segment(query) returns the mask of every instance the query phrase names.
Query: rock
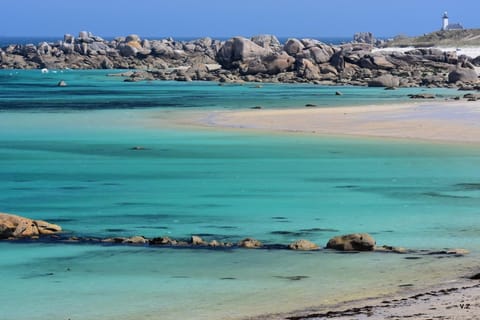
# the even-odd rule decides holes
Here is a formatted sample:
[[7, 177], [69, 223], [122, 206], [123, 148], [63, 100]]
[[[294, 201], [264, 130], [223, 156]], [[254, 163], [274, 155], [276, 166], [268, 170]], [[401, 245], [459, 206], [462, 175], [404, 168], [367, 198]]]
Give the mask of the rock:
[[408, 96], [412, 99], [435, 99], [435, 95], [434, 94], [426, 93], [422, 93], [418, 94], [409, 94]]
[[317, 80], [322, 78], [319, 68], [314, 63], [309, 60], [305, 59], [301, 59], [300, 61], [297, 61], [297, 65], [296, 67], [297, 71], [297, 75], [302, 78], [309, 80]]
[[400, 82], [398, 77], [393, 76], [389, 74], [387, 74], [375, 78], [368, 82], [368, 86], [371, 87], [398, 87]]
[[451, 83], [463, 82], [474, 83], [478, 81], [478, 76], [475, 70], [474, 69], [464, 68], [457, 67], [457, 68], [451, 71], [448, 75], [448, 82]]
[[63, 42], [67, 44], [74, 44], [75, 38], [73, 35], [69, 34], [65, 34], [64, 37], [64, 38]]
[[55, 224], [52, 224], [42, 220], [34, 220], [34, 222], [36, 225], [38, 229], [40, 235], [50, 235], [58, 233], [62, 231], [62, 228], [59, 226]]
[[374, 238], [370, 235], [365, 233], [355, 234], [350, 234], [341, 236], [337, 236], [329, 240], [326, 247], [330, 249], [338, 250], [343, 251], [373, 251], [375, 246], [375, 242]]
[[287, 41], [284, 45], [283, 50], [289, 55], [294, 57], [304, 49], [304, 44], [303, 46], [302, 42], [297, 39], [293, 38], [291, 38], [287, 40]]
[[126, 238], [126, 239], [122, 241], [122, 243], [129, 244], [147, 244], [149, 241], [142, 236], [133, 236], [135, 237]]
[[455, 248], [457, 249], [450, 249], [446, 251], [447, 254], [456, 255], [466, 255], [470, 253], [469, 250], [464, 249], [460, 248]]
[[128, 35], [125, 39], [125, 42], [132, 42], [132, 41], [136, 42], [140, 42], [141, 40], [139, 36], [135, 34], [130, 34], [132, 35]]
[[223, 67], [228, 69], [233, 67], [237, 67], [241, 62], [246, 62], [252, 60], [260, 60], [265, 57], [271, 54], [271, 51], [260, 46], [248, 39], [241, 37], [235, 37], [230, 39], [222, 46], [217, 54], [216, 59]]
[[475, 274], [469, 277], [469, 279], [474, 280], [480, 280], [480, 273], [476, 273], [478, 274]]
[[339, 96], [343, 95], [343, 93], [339, 91], [337, 91], [336, 90], [335, 95]]
[[363, 43], [373, 44], [375, 43], [375, 39], [372, 33], [370, 32], [357, 32], [359, 33], [355, 33], [353, 39], [354, 42]]
[[177, 243], [176, 240], [174, 240], [168, 237], [158, 237], [156, 238], [150, 239], [149, 243], [152, 245], [174, 245]]
[[384, 245], [380, 247], [375, 246], [374, 251], [381, 252], [389, 252], [403, 254], [408, 252], [408, 250], [407, 249], [402, 247], [397, 247]]
[[210, 247], [218, 247], [222, 246], [222, 244], [216, 240], [213, 240], [209, 242], [208, 245]]
[[135, 44], [134, 42], [129, 42], [131, 43], [123, 44], [119, 47], [120, 54], [125, 57], [129, 57], [136, 56], [139, 51], [139, 50]]
[[262, 243], [259, 241], [255, 239], [251, 238], [246, 238], [238, 242], [238, 246], [244, 248], [260, 248], [262, 247]]
[[67, 83], [66, 82], [62, 80], [63, 81], [58, 82], [57, 86], [60, 87], [66, 87], [67, 85]]
[[302, 239], [289, 244], [288, 248], [292, 250], [309, 251], [314, 250], [318, 250], [319, 248], [316, 244], [312, 242], [307, 240]]
[[193, 235], [190, 240], [190, 244], [194, 246], [201, 245], [205, 245], [206, 243], [201, 237]]
[[26, 238], [37, 237], [40, 235], [49, 235], [57, 233], [62, 231], [61, 227], [57, 225], [53, 224], [40, 220], [34, 220], [10, 214], [0, 213], [0, 239], [13, 238]]
[[275, 51], [277, 51], [280, 49], [281, 45], [278, 39], [273, 35], [255, 35], [257, 36], [253, 36], [250, 40], [256, 44], [262, 47], [267, 49], [271, 49]]

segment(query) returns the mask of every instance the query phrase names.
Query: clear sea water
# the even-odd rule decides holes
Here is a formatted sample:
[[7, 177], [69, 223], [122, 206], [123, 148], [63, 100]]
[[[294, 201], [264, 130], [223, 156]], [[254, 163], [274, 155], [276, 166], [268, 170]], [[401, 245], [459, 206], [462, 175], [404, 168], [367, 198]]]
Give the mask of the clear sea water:
[[[460, 247], [472, 250], [471, 254], [462, 258], [443, 258], [425, 256], [412, 260], [403, 255], [370, 253], [345, 255], [325, 251], [306, 253], [277, 250], [205, 250], [42, 243], [0, 243], [0, 319], [233, 319], [273, 312], [284, 312], [331, 304], [341, 301], [398, 292], [408, 283], [417, 288], [449, 280], [469, 272], [479, 258], [480, 148], [476, 146], [373, 139], [339, 138], [252, 132], [177, 126], [175, 120], [190, 112], [228, 108], [247, 108], [258, 105], [268, 108], [302, 107], [308, 102], [323, 106], [357, 105], [406, 101], [406, 95], [421, 89], [382, 90], [373, 88], [327, 87], [308, 85], [218, 85], [214, 83], [143, 82], [126, 84], [119, 77], [107, 77], [104, 71], [69, 71], [41, 74], [39, 70], [25, 71], [3, 70], [0, 77], [0, 211], [56, 222], [74, 235], [103, 237], [143, 235], [149, 237], [165, 235], [176, 238], [186, 238], [193, 234], [209, 239], [236, 241], [248, 236], [270, 243], [288, 243], [302, 237], [323, 245], [334, 235], [355, 232], [369, 232], [382, 244], [433, 250]], [[435, 90], [438, 95], [452, 96], [457, 91]], [[60, 89], [55, 83], [64, 79], [70, 86]], [[132, 146], [143, 146], [147, 150], [133, 151]], [[338, 89], [345, 94], [339, 97], [333, 95]]]

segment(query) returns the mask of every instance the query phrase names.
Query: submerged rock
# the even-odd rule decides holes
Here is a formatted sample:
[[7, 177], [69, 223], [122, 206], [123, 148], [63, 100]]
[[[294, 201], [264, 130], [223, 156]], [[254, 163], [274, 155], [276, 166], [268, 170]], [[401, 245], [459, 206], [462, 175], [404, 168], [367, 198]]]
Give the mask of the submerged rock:
[[40, 220], [34, 220], [27, 218], [15, 215], [3, 213], [0, 213], [0, 239], [17, 238], [28, 238], [37, 237], [43, 235], [50, 235], [61, 232], [63, 230], [60, 226], [53, 224]]
[[259, 241], [255, 239], [251, 238], [246, 238], [237, 243], [239, 247], [248, 248], [260, 248], [262, 247], [262, 243]]
[[292, 250], [309, 251], [314, 250], [318, 250], [319, 248], [316, 244], [308, 240], [301, 239], [289, 244], [288, 248]]
[[67, 83], [66, 82], [62, 80], [63, 81], [58, 82], [57, 86], [60, 87], [66, 87], [67, 85]]
[[374, 239], [371, 235], [364, 233], [358, 233], [354, 234], [351, 234], [339, 236], [330, 239], [327, 244], [326, 248], [343, 251], [373, 251], [376, 243]]

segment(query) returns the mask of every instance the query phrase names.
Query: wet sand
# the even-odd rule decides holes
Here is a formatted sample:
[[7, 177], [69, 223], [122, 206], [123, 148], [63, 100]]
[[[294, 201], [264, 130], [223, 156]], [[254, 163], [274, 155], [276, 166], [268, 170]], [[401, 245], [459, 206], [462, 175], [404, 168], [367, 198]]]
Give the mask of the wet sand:
[[307, 107], [300, 109], [274, 110], [270, 109], [213, 111], [196, 115], [190, 121], [194, 123], [219, 128], [227, 128], [291, 132], [297, 132], [312, 133], [322, 135], [409, 139], [444, 142], [469, 143], [480, 144], [480, 101], [434, 101], [422, 103], [411, 103], [388, 105], [377, 105], [358, 107]]

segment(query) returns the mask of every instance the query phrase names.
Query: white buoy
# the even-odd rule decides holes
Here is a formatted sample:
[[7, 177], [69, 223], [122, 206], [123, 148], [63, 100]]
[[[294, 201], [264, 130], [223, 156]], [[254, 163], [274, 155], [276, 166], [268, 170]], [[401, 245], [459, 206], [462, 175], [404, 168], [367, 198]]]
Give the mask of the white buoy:
[[46, 74], [50, 71], [46, 68], [42, 68], [44, 69], [41, 69], [41, 73], [44, 74]]

